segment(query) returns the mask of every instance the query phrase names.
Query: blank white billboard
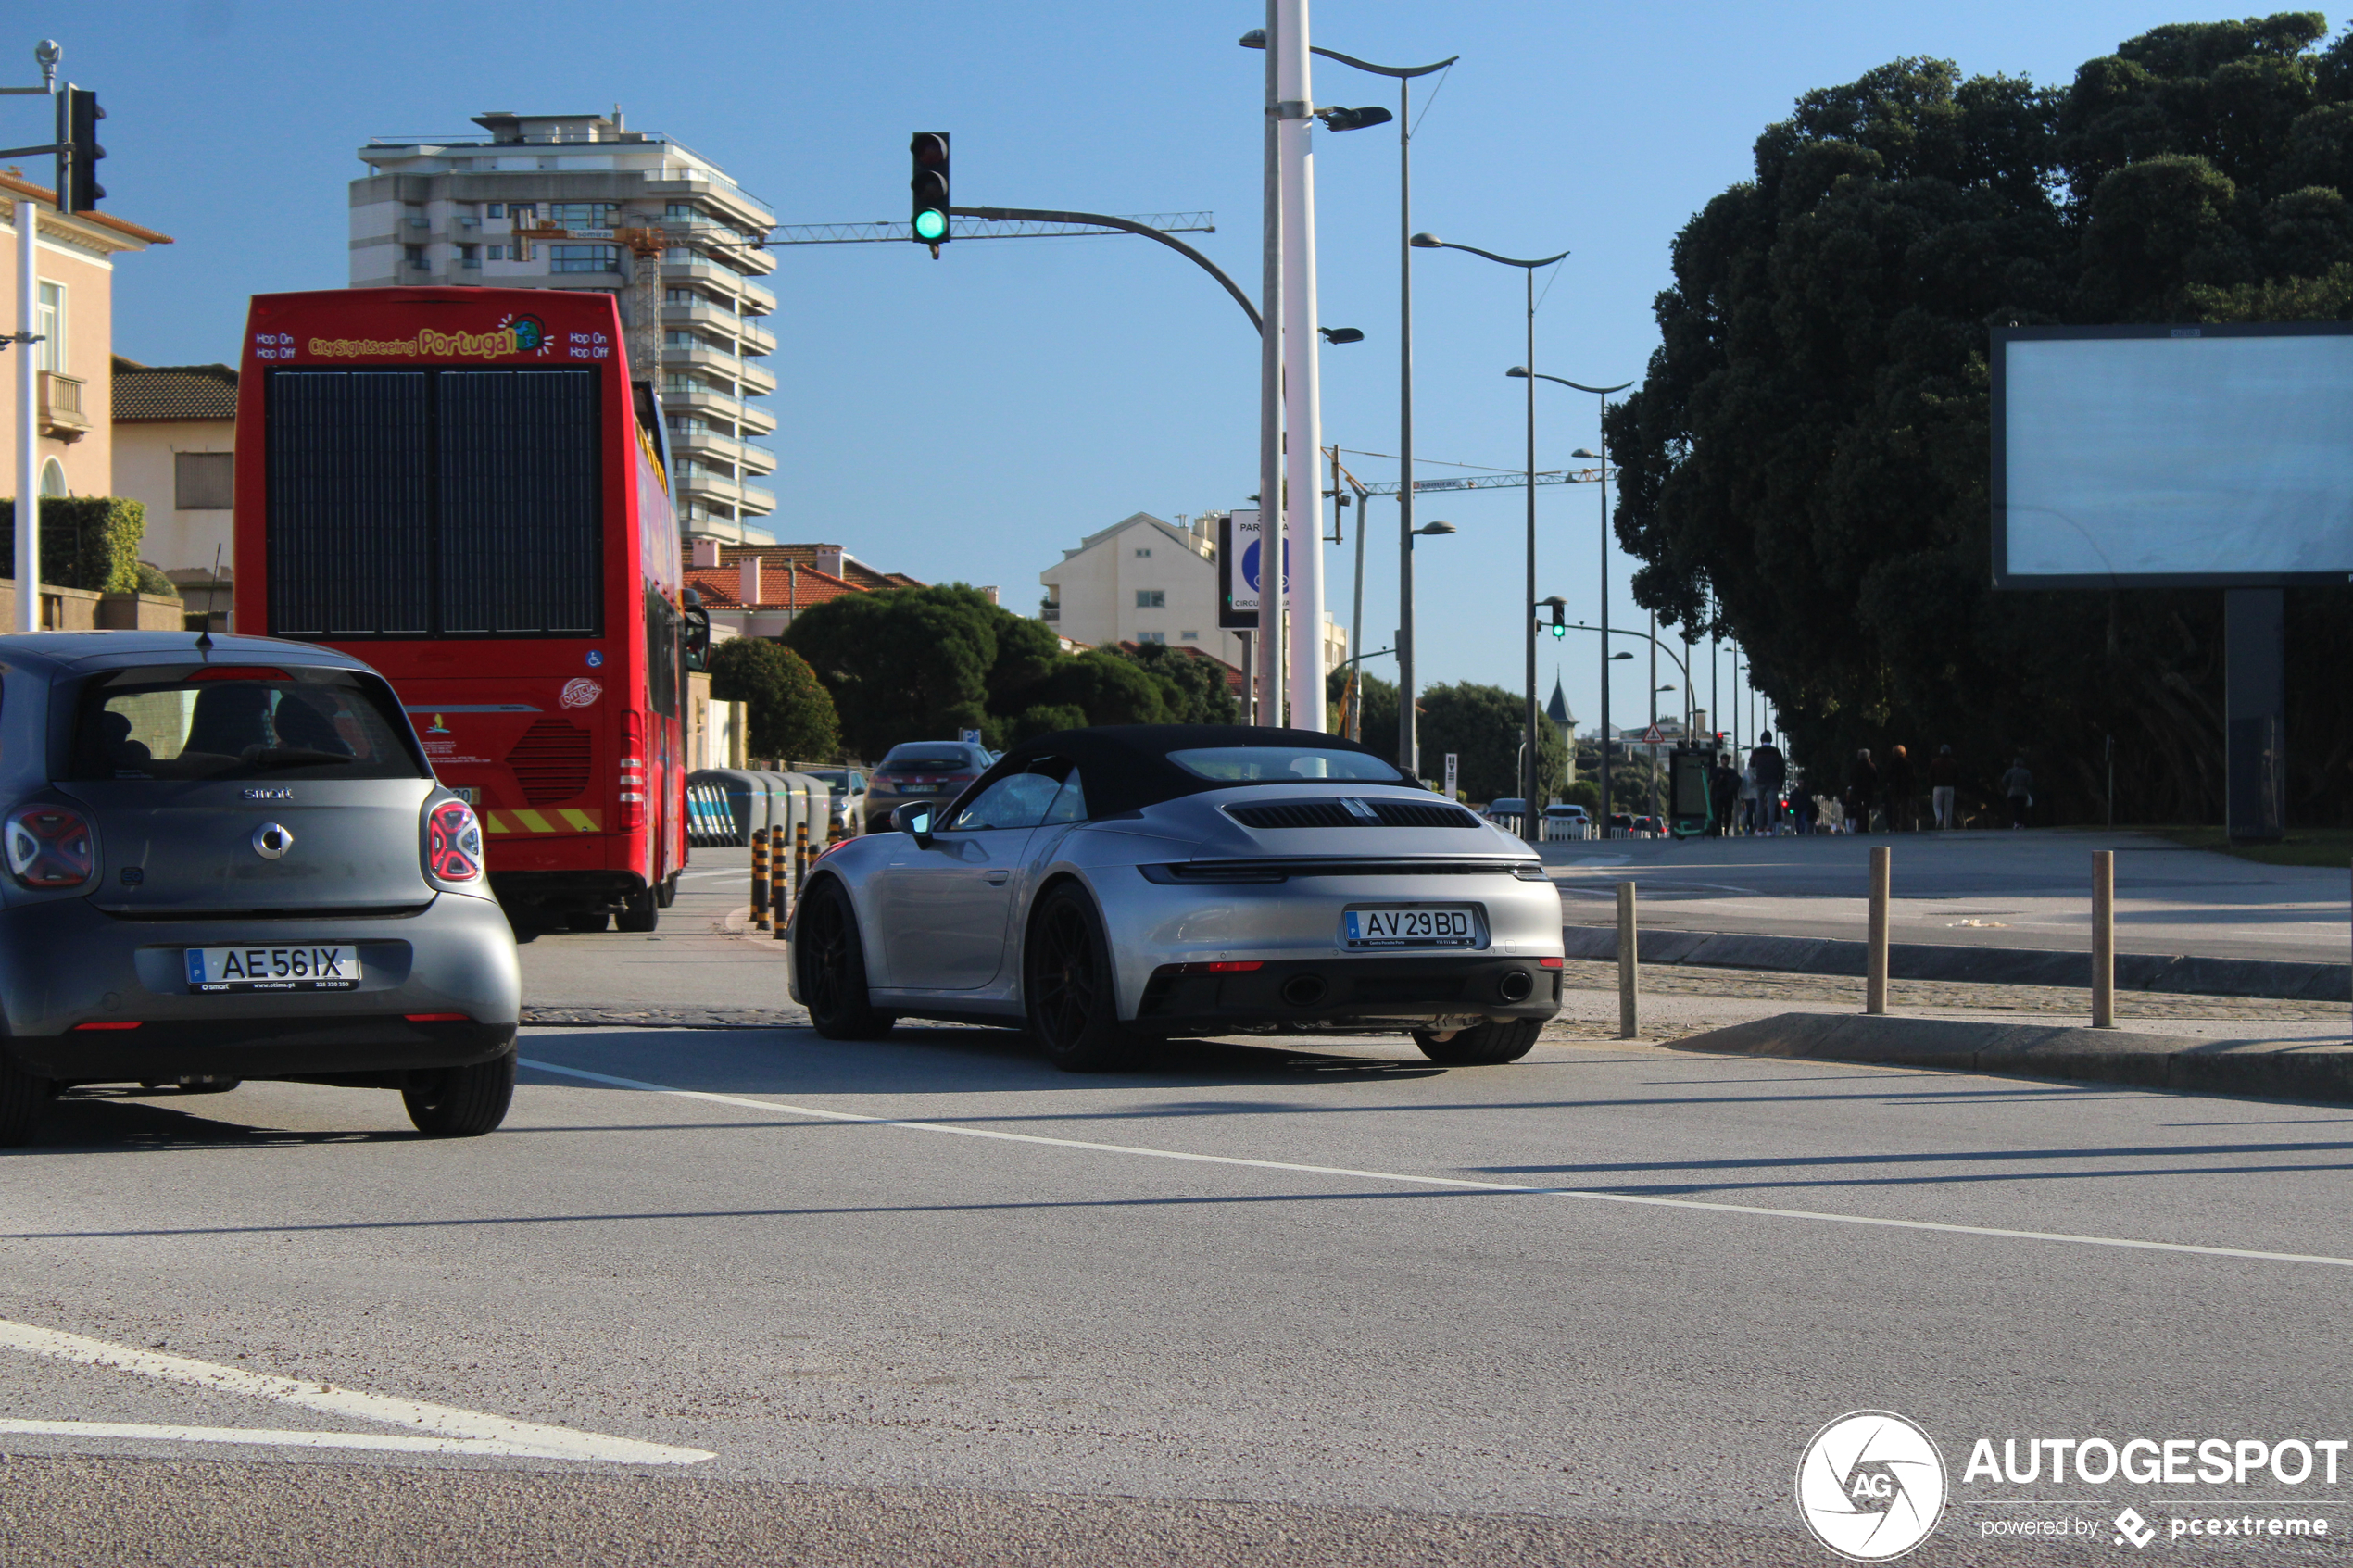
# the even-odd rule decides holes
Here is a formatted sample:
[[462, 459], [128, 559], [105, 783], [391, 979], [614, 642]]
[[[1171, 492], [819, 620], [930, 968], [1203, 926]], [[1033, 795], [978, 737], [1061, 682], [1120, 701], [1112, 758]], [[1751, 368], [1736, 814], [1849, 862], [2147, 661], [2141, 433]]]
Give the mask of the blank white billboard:
[[2017, 588], [2176, 583], [2261, 585], [2294, 581], [2346, 581], [2353, 572], [2353, 331], [2333, 322], [2280, 326], [1996, 329], [1992, 336], [1995, 583]]

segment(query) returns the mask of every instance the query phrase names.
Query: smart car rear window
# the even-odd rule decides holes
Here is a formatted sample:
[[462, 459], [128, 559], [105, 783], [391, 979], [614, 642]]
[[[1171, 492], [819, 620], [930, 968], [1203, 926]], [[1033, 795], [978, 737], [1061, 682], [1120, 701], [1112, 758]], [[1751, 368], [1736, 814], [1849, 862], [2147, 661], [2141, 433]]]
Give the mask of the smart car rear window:
[[1391, 765], [1361, 751], [1314, 746], [1278, 745], [1171, 750], [1168, 759], [1194, 775], [1224, 784], [1281, 783], [1339, 779], [1399, 784], [1411, 783]]
[[349, 670], [286, 665], [199, 665], [129, 669], [85, 681], [76, 709], [67, 776], [75, 780], [386, 779], [429, 777], [392, 690], [378, 677]]

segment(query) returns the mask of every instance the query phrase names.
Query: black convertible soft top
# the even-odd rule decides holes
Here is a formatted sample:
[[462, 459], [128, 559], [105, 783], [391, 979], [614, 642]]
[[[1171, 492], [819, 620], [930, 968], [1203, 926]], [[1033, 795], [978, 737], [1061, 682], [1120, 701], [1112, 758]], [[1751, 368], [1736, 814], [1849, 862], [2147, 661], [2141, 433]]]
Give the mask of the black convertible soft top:
[[[1323, 732], [1233, 725], [1120, 725], [1055, 732], [1013, 745], [988, 771], [970, 786], [963, 798], [972, 798], [1002, 775], [1022, 771], [1041, 759], [1063, 758], [1076, 764], [1083, 777], [1089, 818], [1119, 815], [1193, 793], [1248, 785], [1202, 777], [1168, 759], [1171, 751], [1218, 747], [1305, 746], [1358, 753], [1389, 764], [1368, 746]], [[1395, 783], [1411, 783], [1398, 772]]]

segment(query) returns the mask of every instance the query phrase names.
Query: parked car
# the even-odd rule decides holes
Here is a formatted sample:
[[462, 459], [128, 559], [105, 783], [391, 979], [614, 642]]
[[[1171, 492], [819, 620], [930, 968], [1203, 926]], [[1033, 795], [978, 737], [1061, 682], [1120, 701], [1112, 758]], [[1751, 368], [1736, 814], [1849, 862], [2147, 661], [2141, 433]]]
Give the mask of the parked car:
[[864, 771], [854, 768], [815, 768], [801, 771], [826, 783], [831, 793], [830, 816], [831, 836], [855, 837], [864, 833], [867, 783]]
[[865, 833], [887, 829], [891, 812], [910, 800], [941, 804], [953, 798], [990, 766], [996, 757], [981, 746], [962, 741], [906, 742], [891, 748], [868, 776], [863, 820]]
[[1367, 748], [1322, 733], [1247, 726], [1109, 726], [1051, 734], [1018, 745], [953, 800], [911, 800], [895, 809], [891, 828], [835, 848], [817, 863], [787, 932], [791, 993], [828, 1039], [873, 1040], [908, 1015], [1026, 1027], [1057, 1065], [1077, 1072], [1125, 1067], [1151, 1039], [1233, 1034], [1406, 1033], [1430, 1060], [1466, 1067], [1517, 1060], [1557, 1010], [1564, 952], [1559, 898], [1530, 847], [1465, 809], [1439, 798]]
[[1521, 797], [1504, 797], [1491, 801], [1484, 809], [1484, 816], [1491, 822], [1504, 818], [1520, 818], [1526, 816], [1527, 801]]
[[1589, 835], [1592, 831], [1592, 818], [1586, 808], [1577, 804], [1556, 802], [1547, 806], [1543, 813], [1545, 835], [1547, 839], [1566, 839]]
[[484, 875], [482, 832], [472, 807], [436, 781], [396, 696], [367, 664], [325, 647], [268, 639], [153, 632], [0, 636], [0, 1146], [30, 1142], [57, 1093], [81, 1085], [124, 1082], [203, 1093], [232, 1089], [243, 1079], [311, 1080], [399, 1090], [419, 1130], [446, 1136], [486, 1134], [505, 1117], [514, 1085], [520, 983], [514, 935]]

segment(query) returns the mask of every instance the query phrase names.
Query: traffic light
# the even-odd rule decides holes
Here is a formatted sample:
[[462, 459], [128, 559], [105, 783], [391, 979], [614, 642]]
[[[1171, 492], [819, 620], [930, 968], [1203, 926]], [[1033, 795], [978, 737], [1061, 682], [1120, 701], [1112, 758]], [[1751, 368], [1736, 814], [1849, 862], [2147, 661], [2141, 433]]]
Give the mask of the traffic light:
[[74, 213], [94, 210], [107, 193], [95, 179], [95, 163], [107, 155], [97, 140], [96, 123], [106, 117], [94, 92], [68, 86], [64, 105], [68, 167], [59, 194], [62, 210]]
[[912, 238], [918, 243], [935, 247], [950, 240], [950, 134], [943, 132], [914, 133], [910, 143]]
[[1538, 608], [1549, 608], [1551, 614], [1550, 623], [1551, 634], [1556, 639], [1565, 638], [1567, 628], [1565, 619], [1566, 602], [1562, 596], [1554, 596], [1539, 602]]

